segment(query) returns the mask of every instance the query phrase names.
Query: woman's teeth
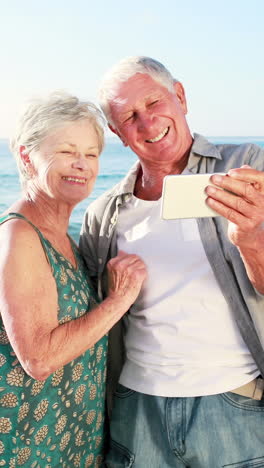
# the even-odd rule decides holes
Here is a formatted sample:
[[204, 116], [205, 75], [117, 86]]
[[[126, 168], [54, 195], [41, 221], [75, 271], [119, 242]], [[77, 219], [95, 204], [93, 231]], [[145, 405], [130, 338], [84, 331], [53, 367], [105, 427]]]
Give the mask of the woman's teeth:
[[75, 177], [70, 177], [64, 176], [62, 177], [64, 180], [80, 183], [85, 184], [86, 181], [87, 180], [82, 178], [82, 179]]

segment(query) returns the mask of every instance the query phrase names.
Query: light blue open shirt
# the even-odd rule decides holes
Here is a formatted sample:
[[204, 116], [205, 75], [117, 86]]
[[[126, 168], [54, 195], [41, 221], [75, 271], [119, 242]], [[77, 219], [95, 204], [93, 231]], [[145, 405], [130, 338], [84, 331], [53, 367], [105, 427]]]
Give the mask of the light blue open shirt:
[[[198, 226], [201, 238], [207, 257], [224, 296], [229, 305], [241, 334], [259, 369], [262, 376], [264, 376], [264, 295], [259, 294], [254, 288], [249, 280], [238, 250], [227, 238], [227, 228], [228, 222], [223, 216], [212, 218], [201, 218], [197, 219]], [[83, 223], [80, 240], [80, 249], [86, 261], [91, 277], [94, 281], [102, 298], [106, 297], [107, 289], [106, 266], [107, 261], [117, 254], [116, 232], [115, 228], [118, 216], [119, 207], [128, 201], [133, 193], [139, 164], [138, 162], [120, 183], [100, 197], [88, 207]], [[226, 172], [230, 169], [240, 167], [245, 163], [260, 171], [264, 171], [264, 150], [256, 145], [250, 144], [237, 145], [225, 144], [214, 145], [198, 134], [194, 134], [194, 140], [188, 162], [188, 170], [194, 174], [203, 173]], [[109, 333], [108, 400], [109, 408], [111, 408], [111, 398], [119, 377], [125, 356], [123, 342], [124, 319], [117, 323]]]

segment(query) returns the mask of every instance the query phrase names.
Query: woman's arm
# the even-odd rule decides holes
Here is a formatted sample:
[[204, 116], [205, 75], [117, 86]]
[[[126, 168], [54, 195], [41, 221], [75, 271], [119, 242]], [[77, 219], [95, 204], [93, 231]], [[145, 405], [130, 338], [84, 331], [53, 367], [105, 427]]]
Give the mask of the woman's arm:
[[109, 295], [102, 303], [85, 315], [59, 326], [57, 317], [58, 301], [56, 284], [37, 234], [29, 225], [16, 220], [2, 225], [0, 232], [0, 310], [7, 334], [11, 344], [21, 364], [27, 373], [34, 378], [40, 380], [46, 379], [55, 370], [69, 362], [84, 352], [100, 339], [122, 316], [129, 308], [138, 295], [146, 275], [145, 264], [136, 256], [122, 253], [109, 262]]

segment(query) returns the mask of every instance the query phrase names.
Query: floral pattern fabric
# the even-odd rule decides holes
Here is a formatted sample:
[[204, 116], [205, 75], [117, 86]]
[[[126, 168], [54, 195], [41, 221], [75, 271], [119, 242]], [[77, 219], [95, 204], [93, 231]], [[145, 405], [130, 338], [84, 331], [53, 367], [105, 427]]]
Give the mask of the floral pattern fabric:
[[[102, 462], [104, 439], [104, 417], [107, 341], [107, 335], [83, 354], [55, 372], [44, 381], [39, 381], [32, 378], [23, 370], [11, 346], [0, 315], [0, 467], [49, 468], [75, 468], [100, 467]], [[38, 233], [57, 284], [58, 298], [58, 320], [60, 324], [73, 320], [89, 312], [98, 302], [97, 296], [89, 282], [85, 264], [74, 243], [72, 243], [78, 265], [76, 270], [67, 259], [54, 249], [48, 240], [44, 238], [38, 229], [32, 225]], [[23, 217], [13, 212], [5, 217], [0, 218], [0, 224], [14, 217]]]

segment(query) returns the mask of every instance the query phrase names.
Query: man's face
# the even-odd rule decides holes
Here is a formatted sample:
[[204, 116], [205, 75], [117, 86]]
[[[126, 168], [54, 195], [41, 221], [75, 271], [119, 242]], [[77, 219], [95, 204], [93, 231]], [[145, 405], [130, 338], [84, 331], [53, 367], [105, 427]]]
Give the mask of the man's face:
[[116, 98], [110, 103], [110, 107], [112, 119], [115, 126], [115, 130], [125, 144], [129, 146], [139, 157], [143, 161], [159, 162], [159, 164], [180, 160], [190, 146], [191, 142], [191, 137], [185, 116], [187, 112], [186, 102], [183, 87], [179, 82], [174, 85], [175, 92], [171, 93], [168, 89], [152, 79], [149, 75], [137, 73], [120, 86]]

